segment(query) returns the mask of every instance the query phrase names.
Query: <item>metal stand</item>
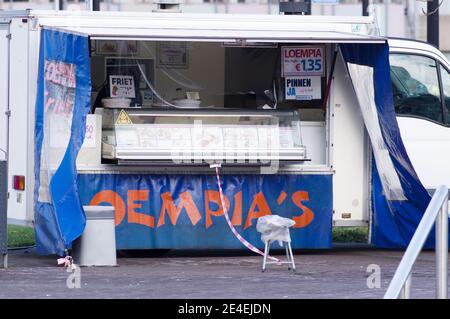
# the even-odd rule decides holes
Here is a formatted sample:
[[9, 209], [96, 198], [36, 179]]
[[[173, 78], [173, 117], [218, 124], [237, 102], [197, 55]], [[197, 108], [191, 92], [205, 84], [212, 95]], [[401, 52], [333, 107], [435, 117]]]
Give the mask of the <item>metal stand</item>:
[[295, 264], [294, 256], [293, 255], [290, 242], [283, 242], [285, 248], [286, 254], [286, 261], [278, 261], [280, 262], [274, 261], [267, 261], [269, 254], [271, 242], [270, 240], [266, 242], [265, 246], [264, 255], [263, 259], [262, 272], [265, 272], [267, 263], [268, 264], [288, 264], [288, 270], [292, 270], [294, 272], [296, 271]]

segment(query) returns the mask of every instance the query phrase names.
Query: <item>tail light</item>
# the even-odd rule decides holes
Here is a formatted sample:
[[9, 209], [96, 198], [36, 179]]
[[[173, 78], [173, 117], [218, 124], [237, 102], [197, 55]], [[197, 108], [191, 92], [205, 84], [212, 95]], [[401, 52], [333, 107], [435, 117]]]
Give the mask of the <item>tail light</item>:
[[13, 189], [16, 190], [24, 191], [25, 189], [25, 176], [18, 175], [14, 175], [13, 178]]

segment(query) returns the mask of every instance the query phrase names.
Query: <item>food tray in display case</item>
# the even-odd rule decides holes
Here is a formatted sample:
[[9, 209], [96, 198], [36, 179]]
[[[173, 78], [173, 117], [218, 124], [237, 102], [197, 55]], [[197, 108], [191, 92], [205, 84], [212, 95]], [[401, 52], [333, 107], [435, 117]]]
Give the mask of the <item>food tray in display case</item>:
[[104, 159], [115, 160], [120, 164], [127, 164], [139, 162], [148, 164], [164, 162], [175, 164], [202, 164], [214, 162], [220, 162], [224, 164], [253, 164], [260, 165], [269, 164], [273, 161], [293, 161], [300, 162], [307, 161], [306, 150], [302, 143], [301, 129], [298, 113], [294, 111], [264, 110], [247, 111], [227, 109], [161, 110], [133, 108], [129, 109], [103, 109], [103, 140], [102, 155]]

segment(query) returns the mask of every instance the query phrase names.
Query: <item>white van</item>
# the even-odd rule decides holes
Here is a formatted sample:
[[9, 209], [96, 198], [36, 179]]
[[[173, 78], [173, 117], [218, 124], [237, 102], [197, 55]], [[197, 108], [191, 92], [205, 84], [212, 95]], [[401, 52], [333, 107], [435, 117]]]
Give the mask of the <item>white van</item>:
[[450, 169], [447, 163], [447, 158], [450, 154], [450, 65], [445, 56], [436, 48], [426, 43], [417, 41], [400, 39], [389, 39], [391, 72], [393, 88], [395, 110], [403, 141], [416, 172], [426, 188], [432, 192], [440, 185], [446, 185], [450, 188]]

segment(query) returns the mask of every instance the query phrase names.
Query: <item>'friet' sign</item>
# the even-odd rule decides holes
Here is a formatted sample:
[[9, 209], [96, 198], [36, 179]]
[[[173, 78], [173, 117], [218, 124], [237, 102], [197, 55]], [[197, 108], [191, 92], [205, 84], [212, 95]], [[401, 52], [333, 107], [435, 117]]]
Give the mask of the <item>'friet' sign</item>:
[[325, 48], [322, 46], [289, 46], [287, 47], [282, 47], [282, 77], [297, 76], [325, 76]]
[[115, 98], [136, 98], [135, 91], [134, 80], [133, 76], [115, 75], [110, 75], [109, 79], [110, 89], [110, 97]]

